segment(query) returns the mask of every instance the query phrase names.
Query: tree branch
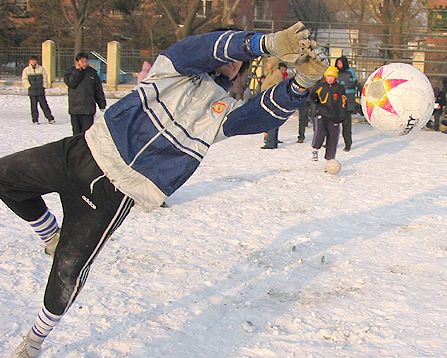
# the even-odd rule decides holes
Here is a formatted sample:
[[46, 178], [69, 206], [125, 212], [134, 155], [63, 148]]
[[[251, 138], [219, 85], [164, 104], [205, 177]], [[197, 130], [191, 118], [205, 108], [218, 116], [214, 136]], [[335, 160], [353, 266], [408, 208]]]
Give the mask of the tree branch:
[[194, 0], [194, 2], [192, 6], [190, 8], [184, 22], [184, 26], [187, 27], [187, 26], [192, 28], [193, 26], [194, 20], [202, 2], [202, 0]]
[[[71, 5], [76, 19], [78, 19], [80, 16], [79, 11], [76, 0], [70, 0]], [[63, 0], [62, 1], [63, 3]]]
[[69, 17], [64, 4], [64, 0], [61, 0], [60, 2], [62, 10], [63, 13], [68, 23], [73, 26], [74, 24]]
[[175, 21], [175, 19], [171, 10], [167, 7], [165, 3], [161, 2], [160, 5], [164, 11], [169, 21], [174, 28], [175, 31], [179, 30], [178, 29], [178, 25], [179, 25], [177, 21]]

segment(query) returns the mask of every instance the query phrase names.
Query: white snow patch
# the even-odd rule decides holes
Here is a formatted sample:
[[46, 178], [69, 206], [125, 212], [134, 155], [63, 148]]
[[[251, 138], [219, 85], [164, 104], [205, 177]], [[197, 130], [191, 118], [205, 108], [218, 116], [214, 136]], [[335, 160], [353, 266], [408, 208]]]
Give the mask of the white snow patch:
[[[98, 256], [83, 292], [44, 345], [43, 357], [97, 358], [114, 357], [443, 357], [447, 349], [447, 228], [447, 135], [423, 130], [410, 141], [405, 138], [385, 138], [366, 124], [353, 124], [354, 144], [351, 152], [338, 151], [337, 158], [342, 162], [342, 172], [336, 176], [324, 174], [322, 161], [312, 163], [310, 146], [312, 132], [309, 127], [305, 144], [296, 144], [296, 116], [279, 130], [283, 143], [277, 151], [260, 150], [262, 135], [233, 138], [214, 145], [195, 175], [167, 201], [169, 207], [146, 213], [136, 207]], [[0, 356], [7, 357], [30, 327], [40, 306], [51, 262], [26, 224], [2, 204], [0, 208], [2, 243], [0, 250]], [[71, 135], [66, 96], [49, 96], [48, 100], [58, 123], [49, 126], [41, 115], [42, 125], [32, 126], [27, 96], [0, 95], [1, 156]], [[62, 212], [56, 193], [44, 198], [61, 222]]]

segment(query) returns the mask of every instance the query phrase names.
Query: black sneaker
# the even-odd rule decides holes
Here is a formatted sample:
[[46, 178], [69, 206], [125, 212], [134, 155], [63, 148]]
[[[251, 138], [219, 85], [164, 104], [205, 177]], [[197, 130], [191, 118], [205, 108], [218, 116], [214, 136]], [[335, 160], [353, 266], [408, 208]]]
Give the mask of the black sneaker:
[[352, 148], [347, 146], [343, 149], [345, 152], [349, 152], [351, 149]]
[[265, 145], [259, 148], [264, 149], [276, 149], [274, 147], [270, 147], [270, 146]]
[[314, 161], [318, 161], [318, 151], [312, 151], [312, 160]]
[[304, 142], [304, 138], [298, 138], [297, 141], [297, 143], [303, 143]]

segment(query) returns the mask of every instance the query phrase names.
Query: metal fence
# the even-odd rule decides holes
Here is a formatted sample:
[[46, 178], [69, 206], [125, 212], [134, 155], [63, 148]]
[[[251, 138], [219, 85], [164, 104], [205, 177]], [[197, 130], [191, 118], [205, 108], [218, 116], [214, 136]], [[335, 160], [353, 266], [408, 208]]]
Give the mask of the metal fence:
[[66, 71], [69, 67], [73, 66], [74, 62], [74, 49], [72, 48], [56, 48], [56, 81], [63, 81], [63, 77]]
[[[311, 30], [313, 38], [317, 40], [320, 47], [324, 48], [330, 57], [333, 48], [339, 48], [348, 58], [351, 64], [357, 71], [360, 81], [364, 81], [377, 67], [392, 62], [415, 63], [415, 59], [424, 66], [424, 71], [431, 79], [440, 80], [447, 77], [447, 34], [440, 31], [431, 31], [426, 28], [413, 26], [410, 31], [402, 31], [398, 24], [385, 28], [377, 24], [333, 23], [313, 23], [309, 22], [305, 24]], [[33, 54], [39, 56], [41, 55], [41, 48], [6, 48], [0, 49], [0, 80], [19, 80], [22, 69], [26, 66], [28, 57]], [[158, 53], [146, 50], [121, 48], [121, 70], [134, 76], [141, 70], [144, 59], [152, 63]], [[66, 69], [72, 65], [74, 49], [61, 48], [56, 51], [56, 59], [57, 65], [56, 76], [57, 80], [61, 80]], [[250, 30], [276, 31], [291, 25], [293, 21], [256, 20], [249, 26]], [[100, 55], [105, 56], [105, 49], [95, 49]]]
[[121, 69], [128, 73], [137, 73], [141, 70], [143, 61], [146, 60], [153, 64], [153, 60], [149, 58], [144, 58], [141, 50], [133, 49], [121, 49]]
[[28, 64], [28, 58], [33, 55], [37, 56], [39, 59], [41, 56], [41, 51], [42, 51], [40, 47], [33, 47], [31, 48], [18, 48], [0, 49], [0, 80], [11, 81], [15, 81], [20, 80], [22, 71]]
[[[22, 48], [14, 47], [0, 49], [0, 80], [11, 82], [20, 80], [22, 71], [28, 64], [28, 58], [32, 55], [39, 57], [39, 64], [41, 60], [42, 51], [41, 47]], [[138, 49], [123, 49], [121, 52], [121, 70], [129, 75], [127, 78], [135, 77], [141, 69], [143, 61], [148, 61], [153, 64], [155, 55]], [[74, 48], [56, 48], [56, 81], [63, 81], [63, 77], [67, 69], [73, 65], [74, 61]], [[106, 51], [102, 49], [95, 51], [86, 51], [90, 56], [93, 67], [98, 70], [98, 66], [94, 65], [95, 61], [101, 61], [101, 72], [105, 74], [107, 70]]]
[[[155, 60], [156, 55], [138, 49], [121, 49], [121, 72], [127, 74], [125, 78], [130, 79], [137, 76], [137, 74], [141, 71], [142, 65], [145, 60], [151, 63]], [[57, 65], [56, 76], [56, 80], [61, 81], [63, 80], [63, 76], [67, 68], [73, 66], [74, 54], [74, 48], [62, 48], [56, 50], [56, 59]], [[91, 63], [96, 70], [101, 74], [101, 78], [105, 80], [104, 76], [107, 70], [107, 56], [105, 49], [97, 50], [85, 51], [90, 54]], [[101, 65], [99, 68], [95, 61], [100, 61]]]
[[[386, 27], [378, 24], [339, 22], [305, 22], [306, 27], [310, 29], [312, 38], [316, 40], [319, 46], [326, 50], [329, 57], [331, 53], [330, 48], [340, 48], [348, 58], [352, 66], [356, 68], [361, 81], [365, 80], [376, 68], [388, 63], [397, 62], [411, 63], [418, 62], [424, 65], [424, 71], [427, 76], [435, 80], [447, 77], [447, 32], [431, 30], [426, 27], [411, 26], [411, 30], [401, 30], [402, 24], [397, 23]], [[295, 21], [253, 20], [250, 27], [256, 31], [277, 31], [292, 25]]]

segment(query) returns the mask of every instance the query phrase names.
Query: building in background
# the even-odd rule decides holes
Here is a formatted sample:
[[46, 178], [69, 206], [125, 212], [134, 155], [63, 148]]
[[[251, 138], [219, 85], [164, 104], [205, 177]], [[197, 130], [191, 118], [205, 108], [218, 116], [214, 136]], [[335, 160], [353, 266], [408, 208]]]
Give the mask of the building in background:
[[242, 28], [251, 30], [268, 32], [275, 31], [285, 28], [289, 23], [293, 19], [289, 18], [290, 10], [290, 0], [241, 0], [235, 19], [235, 24]]

